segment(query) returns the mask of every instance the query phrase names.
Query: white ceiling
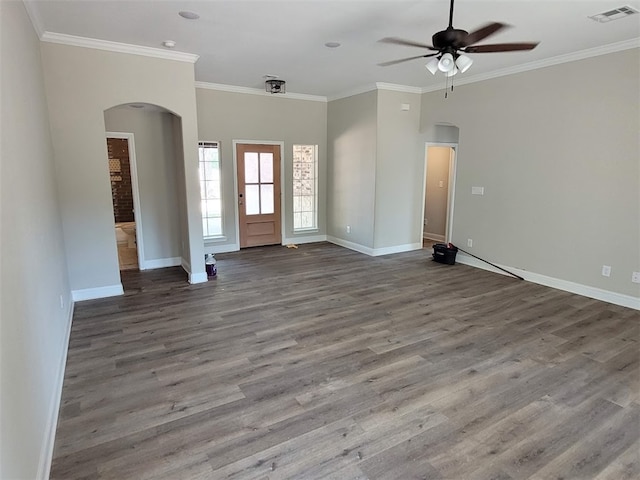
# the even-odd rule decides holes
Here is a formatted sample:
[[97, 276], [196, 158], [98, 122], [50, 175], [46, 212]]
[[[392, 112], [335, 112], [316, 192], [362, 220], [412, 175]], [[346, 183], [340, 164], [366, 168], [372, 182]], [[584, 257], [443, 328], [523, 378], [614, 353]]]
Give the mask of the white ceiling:
[[[330, 97], [379, 82], [431, 89], [444, 86], [444, 76], [433, 76], [424, 69], [425, 59], [419, 59], [389, 67], [376, 66], [380, 62], [421, 54], [423, 49], [379, 43], [379, 38], [394, 36], [430, 44], [432, 34], [448, 26], [449, 0], [332, 0], [219, 0], [199, 1], [115, 0], [28, 0], [29, 9], [38, 30], [162, 49], [162, 41], [171, 39], [177, 43], [174, 50], [200, 55], [195, 67], [197, 81], [263, 89], [265, 74], [273, 74], [287, 81], [287, 92], [325, 96]], [[528, 52], [491, 53], [473, 54], [474, 63], [470, 70], [456, 77], [457, 82], [481, 78], [507, 70], [543, 64], [556, 57], [624, 42], [626, 46], [640, 37], [640, 14], [605, 23], [598, 23], [586, 17], [626, 5], [640, 11], [640, 0], [503, 0], [499, 1], [459, 0], [455, 2], [454, 27], [472, 31], [490, 21], [499, 21], [513, 26], [479, 43], [541, 41], [537, 48]], [[183, 9], [200, 14], [199, 20], [187, 20], [177, 15]], [[332, 41], [341, 42], [340, 48], [330, 49], [323, 45]]]

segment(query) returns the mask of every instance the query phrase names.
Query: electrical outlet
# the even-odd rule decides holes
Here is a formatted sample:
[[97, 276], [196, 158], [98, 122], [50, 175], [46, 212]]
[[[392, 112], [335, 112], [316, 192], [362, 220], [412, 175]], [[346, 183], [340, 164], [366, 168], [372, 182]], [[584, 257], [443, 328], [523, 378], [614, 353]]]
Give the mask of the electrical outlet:
[[352, 226], [348, 225], [346, 227], [346, 231], [349, 235], [351, 232], [351, 227]]
[[609, 277], [610, 277], [611, 273], [611, 266], [605, 265], [603, 265], [602, 268], [602, 276]]
[[473, 245], [473, 241], [472, 239], [468, 239], [467, 242], [467, 247], [472, 247]]
[[632, 272], [632, 282], [635, 283], [640, 283], [640, 272]]

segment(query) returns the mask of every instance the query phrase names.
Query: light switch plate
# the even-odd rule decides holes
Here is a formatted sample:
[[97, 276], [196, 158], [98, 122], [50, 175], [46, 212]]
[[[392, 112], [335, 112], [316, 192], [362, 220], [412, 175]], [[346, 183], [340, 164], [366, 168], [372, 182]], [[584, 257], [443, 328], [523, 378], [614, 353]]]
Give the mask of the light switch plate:
[[475, 195], [484, 195], [484, 187], [472, 186], [472, 194]]

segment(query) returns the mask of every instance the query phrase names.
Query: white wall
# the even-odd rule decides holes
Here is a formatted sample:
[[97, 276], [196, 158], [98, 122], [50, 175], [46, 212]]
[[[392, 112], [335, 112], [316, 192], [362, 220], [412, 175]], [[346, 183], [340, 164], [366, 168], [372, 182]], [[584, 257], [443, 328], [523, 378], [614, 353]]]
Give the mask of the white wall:
[[105, 111], [105, 125], [108, 132], [134, 133], [134, 138], [140, 200], [140, 211], [136, 212], [142, 226], [145, 262], [157, 262], [182, 256], [181, 245], [181, 228], [179, 212], [179, 188], [177, 176], [176, 141], [174, 137], [174, 114], [147, 107], [141, 109], [122, 106]]
[[[235, 203], [233, 160], [233, 140], [284, 141], [284, 150], [281, 154], [284, 170], [284, 183], [282, 187], [285, 203], [282, 218], [284, 225], [284, 239], [290, 239], [295, 242], [296, 237], [319, 236], [326, 235], [326, 185], [327, 103], [319, 101], [294, 99], [273, 95], [269, 96], [237, 93], [203, 88], [197, 88], [196, 92], [198, 111], [198, 131], [200, 141], [220, 141], [223, 206], [223, 233], [227, 240], [220, 242], [212, 242], [207, 245], [223, 250], [238, 246], [239, 242], [236, 236]], [[292, 146], [295, 144], [318, 145], [318, 174], [319, 178], [318, 207], [318, 232], [306, 232], [298, 234], [293, 232], [293, 163]]]
[[[328, 180], [327, 185], [327, 234], [334, 239], [368, 249], [374, 249], [374, 222], [377, 144], [377, 106], [378, 96], [376, 90], [365, 93], [332, 101], [328, 103], [327, 119]], [[346, 232], [347, 225], [351, 227], [351, 233]]]
[[429, 146], [427, 153], [427, 166], [425, 204], [425, 236], [436, 236], [436, 240], [444, 240], [446, 233], [447, 208], [449, 192], [448, 188], [449, 178], [449, 170], [451, 154], [451, 147], [447, 147]]
[[53, 444], [71, 316], [71, 301], [53, 159], [41, 65], [39, 42], [21, 2], [4, 2], [0, 3], [0, 56], [2, 63], [0, 86], [1, 111], [0, 232], [0, 293], [0, 390], [2, 394], [0, 405], [0, 478], [8, 480], [46, 478]]
[[200, 281], [205, 278], [198, 174], [197, 145], [197, 120], [194, 83], [194, 67], [192, 63], [50, 43], [41, 44], [47, 97], [61, 203], [63, 224], [72, 290], [84, 296], [113, 291], [120, 281], [116, 245], [113, 239], [113, 219], [105, 138], [104, 111], [115, 106], [131, 103], [146, 103], [162, 107], [181, 117], [188, 215], [191, 280]]
[[[631, 271], [640, 271], [640, 156], [638, 136], [640, 129], [640, 57], [638, 48], [458, 87], [445, 101], [441, 92], [424, 93], [422, 105], [422, 131], [427, 132], [439, 121], [460, 127], [454, 219], [454, 242], [465, 246], [467, 238], [473, 238], [473, 253], [496, 263], [622, 295], [640, 298], [640, 285], [631, 283]], [[471, 186], [485, 186], [485, 196], [471, 196]], [[611, 278], [600, 276], [603, 263], [612, 267]]]
[[[422, 247], [422, 216], [423, 182], [415, 181], [425, 177], [424, 144], [419, 142], [420, 110], [421, 95], [413, 93], [383, 90], [377, 90], [377, 149], [375, 191], [375, 218], [374, 249], [390, 249], [408, 250]], [[409, 110], [402, 110], [402, 104], [409, 105]]]

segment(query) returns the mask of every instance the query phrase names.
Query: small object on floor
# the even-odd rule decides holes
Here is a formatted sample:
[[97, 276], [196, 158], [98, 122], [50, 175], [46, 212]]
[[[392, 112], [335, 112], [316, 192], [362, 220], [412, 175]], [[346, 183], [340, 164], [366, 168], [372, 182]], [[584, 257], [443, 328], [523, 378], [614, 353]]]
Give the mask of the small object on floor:
[[359, 450], [357, 453], [358, 460], [362, 460], [363, 456], [361, 452]]
[[276, 463], [274, 461], [271, 465], [271, 471], [275, 471], [276, 467]]
[[455, 265], [455, 260], [458, 248], [451, 244], [437, 243], [433, 247], [433, 260], [437, 262], [451, 265]]
[[208, 277], [215, 277], [217, 274], [217, 267], [216, 260], [214, 256], [214, 254], [206, 254], [205, 257], [205, 262], [206, 272]]
[[287, 244], [286, 247], [292, 249], [290, 248], [294, 249], [297, 249], [298, 247], [297, 245], [293, 244]]

